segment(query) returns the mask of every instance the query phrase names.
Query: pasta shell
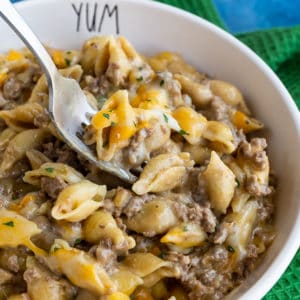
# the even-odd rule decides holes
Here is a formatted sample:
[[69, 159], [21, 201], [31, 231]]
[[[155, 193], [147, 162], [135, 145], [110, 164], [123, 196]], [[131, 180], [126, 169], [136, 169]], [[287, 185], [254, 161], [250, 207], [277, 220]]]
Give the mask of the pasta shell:
[[208, 105], [211, 102], [213, 95], [208, 85], [203, 85], [205, 84], [198, 83], [183, 75], [179, 74], [175, 74], [174, 76], [180, 83], [182, 87], [183, 92], [188, 94], [192, 99], [193, 104], [197, 107], [204, 107]]
[[137, 252], [129, 255], [122, 261], [122, 265], [132, 272], [141, 277], [144, 277], [150, 274], [163, 267], [173, 267], [172, 263], [165, 261], [154, 255], [150, 253], [148, 253]]
[[95, 184], [87, 180], [84, 180], [77, 183], [72, 184], [66, 187], [59, 195], [52, 209], [51, 213], [53, 218], [57, 220], [66, 220], [72, 222], [76, 222], [81, 221], [85, 219], [89, 216], [101, 206], [106, 193], [106, 186], [102, 185], [102, 186]]
[[4, 150], [9, 143], [12, 138], [16, 135], [16, 133], [13, 129], [9, 128], [5, 128], [0, 134], [0, 150]]
[[189, 107], [180, 107], [173, 112], [173, 116], [178, 122], [182, 130], [183, 130], [187, 133], [182, 136], [189, 142], [187, 143], [189, 143], [193, 145], [198, 144], [201, 142], [203, 132], [206, 126], [207, 122], [206, 118], [202, 115], [191, 108]]
[[30, 163], [32, 170], [39, 169], [44, 163], [51, 162], [50, 159], [41, 152], [37, 150], [33, 149], [26, 152], [26, 156], [28, 159]]
[[225, 153], [229, 154], [233, 152], [236, 148], [236, 147], [233, 142], [234, 142], [233, 134], [228, 126], [220, 122], [216, 121], [208, 121], [205, 128], [203, 132], [203, 137], [211, 142], [211, 148], [212, 148], [216, 151]]
[[242, 259], [247, 253], [246, 248], [251, 235], [256, 218], [257, 214], [258, 205], [256, 201], [248, 201], [239, 212], [230, 214], [224, 219], [228, 222], [234, 222], [234, 229], [229, 234], [225, 243], [233, 248], [238, 260]]
[[243, 97], [240, 91], [233, 85], [227, 82], [222, 81], [218, 80], [211, 80], [210, 83], [210, 87], [214, 95], [218, 96], [226, 103], [230, 105], [236, 105], [242, 102], [243, 101]]
[[118, 227], [115, 220], [110, 213], [104, 210], [99, 210], [91, 215], [84, 223], [83, 228], [84, 236], [87, 241], [94, 244], [98, 244], [100, 240], [105, 239], [110, 239], [113, 243], [117, 249], [124, 247], [127, 249], [131, 249], [135, 247], [135, 240], [131, 237], [130, 237]]
[[47, 259], [48, 265], [52, 270], [63, 274], [75, 285], [88, 290], [98, 295], [109, 294], [117, 289], [102, 266], [94, 259], [83, 251], [70, 247], [64, 240], [55, 240], [55, 242], [51, 249], [50, 255]]
[[31, 171], [26, 171], [24, 178], [23, 176], [23, 181], [33, 185], [40, 185], [40, 181], [41, 177], [47, 177], [54, 178], [58, 177], [62, 178], [65, 182], [70, 184], [77, 183], [84, 179], [83, 175], [81, 174], [73, 168], [65, 164], [61, 163], [45, 162], [47, 163], [42, 164], [39, 168]]
[[179, 270], [174, 267], [172, 263], [165, 261], [150, 253], [134, 253], [129, 255], [128, 255], [122, 263], [122, 265], [129, 269], [132, 272], [143, 278], [145, 287], [151, 287], [163, 278], [168, 277], [179, 277]]
[[[26, 260], [26, 270], [24, 274], [24, 278], [27, 284], [27, 293], [31, 300], [61, 300], [70, 299], [74, 297], [76, 291], [72, 285], [64, 279], [59, 278], [54, 274], [46, 267], [37, 261], [36, 257], [28, 256]], [[18, 299], [21, 300], [27, 300], [23, 297]], [[34, 274], [34, 276], [31, 275]]]
[[37, 117], [41, 117], [47, 120], [47, 117], [45, 109], [38, 103], [28, 103], [30, 102], [26, 103], [27, 104], [16, 106], [14, 109], [10, 110], [4, 110], [0, 111], [0, 117], [4, 120], [8, 127], [9, 127], [18, 132], [28, 129], [33, 128], [35, 128], [34, 121]]
[[41, 233], [41, 229], [39, 229], [37, 225], [33, 222], [28, 220], [22, 216], [15, 212], [8, 210], [4, 208], [0, 208], [0, 248], [7, 247], [17, 247], [21, 245], [27, 246], [31, 250], [37, 255], [45, 255], [45, 251], [39, 248], [32, 243], [31, 237]]
[[45, 139], [49, 136], [48, 130], [40, 129], [29, 129], [31, 130], [26, 130], [19, 133], [12, 139], [10, 141], [3, 155], [2, 162], [0, 166], [0, 172], [4, 172], [10, 169], [14, 164], [14, 163], [26, 156], [26, 152], [42, 144]]
[[185, 249], [193, 247], [198, 246], [205, 241], [206, 237], [206, 233], [203, 230], [200, 225], [196, 224], [181, 224], [177, 226], [170, 229], [160, 240], [161, 243], [169, 243], [178, 247], [182, 249]]
[[82, 49], [82, 55], [81, 64], [85, 73], [90, 74], [95, 74], [97, 77], [104, 73], [107, 68], [109, 56], [109, 42], [112, 37], [108, 36], [104, 36], [98, 37], [98, 36], [90, 39], [85, 42]]
[[150, 160], [142, 172], [137, 182], [135, 182], [131, 189], [138, 195], [142, 195], [148, 192], [160, 192], [172, 189], [178, 185], [186, 172], [186, 168], [193, 166], [194, 162], [188, 158], [191, 156], [187, 153], [182, 153], [178, 155], [169, 153], [159, 155]]
[[127, 295], [131, 295], [133, 293], [137, 286], [142, 285], [144, 281], [143, 280], [142, 278], [131, 271], [128, 270], [128, 269], [121, 266], [118, 270], [118, 271], [114, 273], [111, 275], [111, 279], [114, 283], [116, 286], [118, 291]]
[[216, 152], [212, 151], [210, 161], [206, 169], [202, 174], [206, 180], [209, 197], [211, 204], [211, 206], [215, 209], [220, 213], [226, 213], [226, 210], [230, 203], [233, 197], [236, 185], [235, 177], [232, 171], [225, 165]]
[[163, 233], [175, 225], [178, 221], [172, 206], [172, 201], [166, 199], [159, 198], [147, 203], [143, 206], [141, 211], [126, 221], [128, 228], [139, 233], [143, 233], [147, 235], [154, 236], [154, 235]]

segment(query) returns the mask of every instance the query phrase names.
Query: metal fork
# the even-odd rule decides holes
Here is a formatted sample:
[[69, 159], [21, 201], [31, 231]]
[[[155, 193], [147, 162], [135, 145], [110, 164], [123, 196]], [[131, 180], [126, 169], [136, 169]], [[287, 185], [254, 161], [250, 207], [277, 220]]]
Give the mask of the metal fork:
[[75, 151], [80, 154], [101, 169], [118, 177], [125, 181], [132, 183], [137, 178], [127, 170], [123, 169], [112, 163], [98, 160], [94, 153], [89, 149], [77, 135], [82, 129], [82, 124], [88, 125], [91, 122], [89, 116], [94, 115], [96, 112], [89, 104], [77, 81], [61, 76], [51, 58], [46, 50], [38, 39], [23, 19], [15, 9], [9, 0], [1, 0], [0, 11], [0, 15], [23, 41], [28, 48], [32, 51], [37, 58], [47, 78], [49, 93], [49, 114], [51, 119], [57, 130], [65, 140], [68, 145]]

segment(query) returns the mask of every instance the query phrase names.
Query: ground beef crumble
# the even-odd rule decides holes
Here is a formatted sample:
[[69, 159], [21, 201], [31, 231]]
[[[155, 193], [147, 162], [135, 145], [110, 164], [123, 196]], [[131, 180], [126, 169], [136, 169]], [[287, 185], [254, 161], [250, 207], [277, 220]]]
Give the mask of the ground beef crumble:
[[42, 177], [41, 180], [41, 190], [47, 194], [50, 198], [55, 199], [57, 198], [59, 194], [67, 185], [63, 179], [59, 177], [54, 178], [46, 177]]

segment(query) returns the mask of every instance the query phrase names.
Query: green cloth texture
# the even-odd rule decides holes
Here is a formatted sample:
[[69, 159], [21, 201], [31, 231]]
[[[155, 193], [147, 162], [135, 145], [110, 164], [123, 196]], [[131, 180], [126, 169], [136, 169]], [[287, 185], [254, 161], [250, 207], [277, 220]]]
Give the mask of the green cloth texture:
[[[268, 64], [279, 77], [289, 91], [299, 109], [300, 107], [300, 26], [285, 28], [277, 28], [240, 34], [235, 36], [241, 41], [251, 48], [255, 52]], [[290, 299], [295, 300], [300, 299], [300, 249], [284, 274], [271, 290], [263, 299], [266, 300], [281, 300]], [[219, 15], [212, 0], [155, 0], [157, 1], [175, 6], [197, 15], [215, 24], [223, 29], [228, 30]]]

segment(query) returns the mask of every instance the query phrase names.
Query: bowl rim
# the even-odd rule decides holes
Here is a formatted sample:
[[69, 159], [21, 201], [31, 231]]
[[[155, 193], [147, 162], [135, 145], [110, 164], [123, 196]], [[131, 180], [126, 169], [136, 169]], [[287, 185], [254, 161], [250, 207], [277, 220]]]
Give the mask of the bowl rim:
[[[154, 1], [144, 0], [107, 0], [107, 2], [122, 3], [126, 3], [139, 6], [145, 6], [151, 8], [157, 8], [163, 11], [192, 21], [201, 27], [204, 27], [221, 39], [237, 48], [253, 63], [268, 77], [282, 99], [295, 126], [296, 130], [296, 139], [300, 140], [300, 113], [294, 101], [284, 85], [270, 67], [252, 50], [228, 32], [208, 21], [196, 15], [179, 8], [167, 4]], [[239, 299], [244, 300], [260, 299], [271, 289], [285, 271], [300, 247], [300, 208], [285, 244], [266, 270], [242, 295]], [[48, 3], [61, 3], [61, 1], [69, 2], [72, 0], [25, 0], [14, 4], [18, 10], [36, 5], [42, 5]]]

